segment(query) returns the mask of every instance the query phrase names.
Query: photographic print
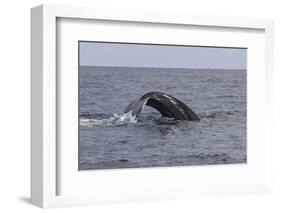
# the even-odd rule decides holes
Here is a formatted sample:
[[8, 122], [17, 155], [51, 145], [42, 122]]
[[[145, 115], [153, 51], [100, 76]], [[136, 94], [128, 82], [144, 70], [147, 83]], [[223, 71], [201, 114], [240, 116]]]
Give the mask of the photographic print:
[[112, 169], [203, 165], [247, 163], [246, 141], [247, 103], [247, 48], [227, 47], [214, 47], [178, 45], [79, 41], [78, 45], [79, 51], [79, 163], [79, 170]]

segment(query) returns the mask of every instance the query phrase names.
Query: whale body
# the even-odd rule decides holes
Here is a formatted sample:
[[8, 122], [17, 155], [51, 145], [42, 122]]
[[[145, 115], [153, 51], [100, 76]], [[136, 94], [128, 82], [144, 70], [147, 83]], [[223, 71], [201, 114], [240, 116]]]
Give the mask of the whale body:
[[159, 111], [163, 117], [173, 118], [176, 120], [181, 120], [198, 121], [200, 120], [198, 116], [185, 104], [179, 100], [165, 93], [159, 92], [150, 92], [145, 94], [139, 99], [134, 101], [128, 105], [124, 111], [124, 113], [132, 112], [131, 113], [132, 115], [137, 117], [141, 112], [144, 106], [146, 105], [151, 107]]

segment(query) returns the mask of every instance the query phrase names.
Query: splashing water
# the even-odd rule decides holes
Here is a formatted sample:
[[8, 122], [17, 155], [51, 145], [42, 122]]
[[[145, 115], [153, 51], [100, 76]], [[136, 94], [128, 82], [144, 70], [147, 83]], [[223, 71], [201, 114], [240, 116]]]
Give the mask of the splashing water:
[[130, 123], [136, 123], [137, 121], [137, 120], [136, 116], [133, 116], [131, 112], [130, 110], [130, 112], [119, 114], [115, 114], [111, 117], [104, 119], [86, 118], [80, 118], [80, 125], [82, 126], [86, 126], [88, 127], [105, 125], [106, 126], [114, 125], [118, 125]]

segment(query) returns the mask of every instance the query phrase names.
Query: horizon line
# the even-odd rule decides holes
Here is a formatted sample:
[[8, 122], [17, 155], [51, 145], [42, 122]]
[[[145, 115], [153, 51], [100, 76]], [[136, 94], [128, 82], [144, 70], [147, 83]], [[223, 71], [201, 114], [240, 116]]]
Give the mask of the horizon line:
[[191, 69], [198, 70], [196, 69], [211, 70], [247, 70], [247, 68], [243, 69], [239, 68], [203, 68], [205, 67], [199, 68], [195, 68], [189, 67], [191, 68], [174, 67], [146, 67], [130, 66], [108, 66], [92, 65], [79, 65], [79, 67], [104, 67], [121, 68], [148, 68], [165, 69]]

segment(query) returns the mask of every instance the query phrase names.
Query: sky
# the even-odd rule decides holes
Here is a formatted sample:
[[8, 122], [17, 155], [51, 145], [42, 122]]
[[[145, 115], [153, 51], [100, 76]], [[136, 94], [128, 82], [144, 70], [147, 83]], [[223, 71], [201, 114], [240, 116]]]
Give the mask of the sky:
[[230, 48], [202, 47], [186, 46], [164, 45], [138, 44], [118, 43], [91, 42], [79, 42], [80, 54], [80, 66], [110, 66], [133, 67], [154, 67], [177, 68], [185, 68], [228, 69], [246, 69], [247, 59], [247, 49], [243, 48]]

